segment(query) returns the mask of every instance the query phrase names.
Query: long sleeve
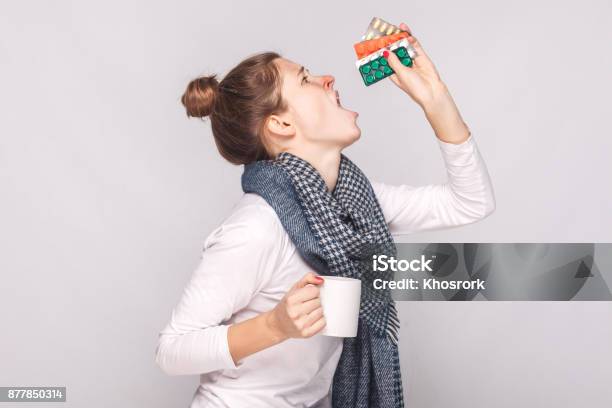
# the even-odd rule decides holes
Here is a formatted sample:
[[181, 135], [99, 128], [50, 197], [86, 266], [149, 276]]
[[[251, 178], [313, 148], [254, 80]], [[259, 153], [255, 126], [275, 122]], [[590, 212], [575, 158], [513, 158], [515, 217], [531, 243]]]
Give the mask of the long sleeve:
[[372, 186], [379, 201], [392, 235], [408, 234], [422, 231], [453, 227], [472, 223], [484, 218], [495, 210], [495, 201], [493, 187], [484, 161], [479, 151], [475, 139], [471, 134], [467, 140], [459, 144], [446, 143], [437, 138], [447, 172], [448, 179], [446, 183], [417, 186], [403, 184], [396, 186], [373, 181]]
[[181, 299], [173, 310], [171, 320], [159, 335], [155, 361], [166, 374], [173, 375], [198, 374], [237, 367], [230, 354], [227, 339], [228, 324], [224, 324], [234, 313], [247, 305], [255, 293], [263, 287], [277, 268], [283, 242], [283, 230], [272, 209], [252, 205], [243, 207], [231, 214], [225, 222], [211, 233], [206, 239], [200, 262], [183, 292]]

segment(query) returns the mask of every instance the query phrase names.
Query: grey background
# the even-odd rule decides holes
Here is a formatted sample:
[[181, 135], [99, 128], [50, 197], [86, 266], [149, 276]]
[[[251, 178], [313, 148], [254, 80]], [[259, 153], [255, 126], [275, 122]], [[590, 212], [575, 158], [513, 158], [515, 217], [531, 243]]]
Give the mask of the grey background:
[[[612, 242], [612, 190], [607, 179], [612, 172], [610, 126], [612, 4], [608, 1], [479, 1], [350, 2], [158, 2], [133, 1], [3, 1], [0, 7], [0, 225], [0, 385], [67, 385], [69, 407], [187, 406], [198, 382], [198, 377], [167, 377], [154, 364], [155, 343], [198, 260], [205, 239], [240, 197], [240, 169], [224, 162], [215, 149], [208, 124], [187, 119], [178, 99], [188, 81], [201, 73], [223, 73], [251, 53], [272, 49], [308, 66], [313, 73], [334, 73], [344, 105], [360, 112], [361, 140], [345, 152], [374, 180], [417, 185], [445, 181], [445, 172], [434, 136], [420, 109], [389, 81], [367, 88], [360, 83], [352, 47], [374, 15], [408, 23], [433, 60], [450, 89], [483, 154], [493, 180], [498, 204], [495, 214], [475, 225], [402, 237], [408, 242]], [[603, 386], [612, 376], [612, 309], [609, 302], [509, 303], [500, 302], [440, 303], [401, 303], [401, 352], [407, 407], [612, 407], [612, 390]]]

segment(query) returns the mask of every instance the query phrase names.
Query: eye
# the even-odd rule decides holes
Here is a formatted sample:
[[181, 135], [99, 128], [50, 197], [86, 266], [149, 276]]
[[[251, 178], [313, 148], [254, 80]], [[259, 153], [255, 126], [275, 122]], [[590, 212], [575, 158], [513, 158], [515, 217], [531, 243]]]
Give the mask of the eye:
[[305, 75], [302, 79], [302, 83], [301, 81], [302, 84], [307, 83], [309, 82], [307, 77]]

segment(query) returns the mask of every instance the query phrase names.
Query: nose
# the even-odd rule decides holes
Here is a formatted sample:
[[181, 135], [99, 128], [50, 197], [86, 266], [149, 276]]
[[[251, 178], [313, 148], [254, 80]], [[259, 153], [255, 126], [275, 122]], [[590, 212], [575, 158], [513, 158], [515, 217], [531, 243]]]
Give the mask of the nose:
[[321, 83], [325, 90], [333, 90], [333, 86], [335, 81], [335, 78], [331, 75], [324, 75], [320, 77]]

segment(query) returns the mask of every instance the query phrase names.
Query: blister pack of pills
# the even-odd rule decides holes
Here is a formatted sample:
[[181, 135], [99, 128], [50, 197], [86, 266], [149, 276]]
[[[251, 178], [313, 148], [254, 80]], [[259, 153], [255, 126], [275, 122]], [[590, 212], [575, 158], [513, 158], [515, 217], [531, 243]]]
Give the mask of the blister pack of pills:
[[389, 23], [377, 17], [373, 17], [365, 33], [362, 37], [362, 40], [369, 40], [402, 32], [400, 28]]
[[408, 33], [393, 25], [379, 18], [374, 17], [371, 22], [362, 38], [361, 42], [354, 44], [354, 48], [358, 58], [356, 65], [366, 86], [372, 85], [394, 73], [383, 54], [384, 50], [388, 50], [395, 53], [403, 65], [411, 67], [413, 63], [413, 58], [417, 55], [416, 51], [407, 40]]

